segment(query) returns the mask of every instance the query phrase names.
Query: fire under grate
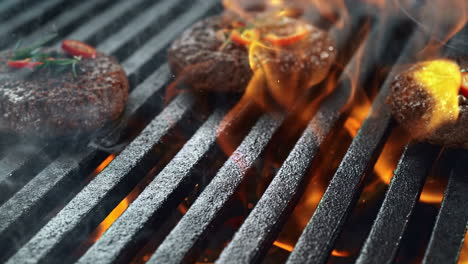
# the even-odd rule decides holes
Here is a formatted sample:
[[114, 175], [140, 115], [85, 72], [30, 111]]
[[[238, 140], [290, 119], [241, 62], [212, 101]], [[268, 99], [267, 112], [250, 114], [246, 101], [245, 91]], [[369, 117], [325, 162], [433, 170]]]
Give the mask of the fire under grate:
[[[196, 95], [185, 93], [177, 94], [167, 105], [164, 101], [165, 89], [174, 78], [166, 62], [166, 48], [183, 30], [201, 18], [221, 12], [222, 8], [218, 0], [62, 1], [7, 1], [0, 2], [0, 48], [13, 47], [16, 38], [31, 41], [52, 30], [58, 33], [61, 39], [78, 39], [96, 46], [99, 50], [117, 57], [124, 67], [130, 79], [131, 92], [125, 113], [117, 125], [106, 128], [91, 137], [34, 143], [2, 134], [0, 147], [0, 261], [7, 263], [174, 263], [197, 262], [236, 263], [273, 262], [268, 256], [277, 245], [276, 240], [299, 200], [307, 194], [304, 190], [315, 161], [329, 142], [329, 136], [346, 118], [347, 113], [342, 112], [352, 92], [352, 82], [346, 73], [360, 68], [358, 79], [363, 85], [372, 83], [372, 78], [383, 60], [388, 66], [409, 61], [423, 45], [420, 40], [426, 38], [410, 19], [403, 17], [382, 21], [366, 8], [357, 6], [350, 10], [353, 20], [337, 41], [343, 64], [335, 89], [320, 105], [314, 115], [297, 135], [291, 147], [283, 147], [286, 154], [256, 201], [251, 206], [212, 260], [206, 259], [207, 248], [229, 215], [234, 200], [252, 172], [262, 166], [262, 161], [290, 117], [284, 113], [260, 113], [245, 131], [232, 154], [226, 156], [217, 144], [217, 128], [235, 102], [231, 99], [219, 100], [211, 107], [202, 107]], [[410, 143], [405, 147], [391, 181], [357, 254], [350, 258], [335, 262], [330, 257], [363, 190], [365, 183], [395, 127], [385, 102], [394, 70], [389, 70], [374, 99], [368, 115], [347, 148], [313, 214], [294, 245], [274, 262], [281, 263], [405, 263], [400, 258], [403, 243], [424, 186], [434, 164], [442, 160], [451, 165], [448, 184], [421, 260], [425, 263], [457, 263], [464, 239], [468, 217], [468, 180], [464, 175], [468, 167], [468, 154], [461, 150], [447, 150], [424, 143]], [[104, 232], [93, 238], [98, 228], [125, 200], [127, 206]], [[376, 50], [373, 55], [363, 60], [359, 55], [369, 49]], [[182, 214], [175, 212], [182, 206], [186, 207]], [[389, 32], [387, 38], [380, 37], [382, 32]], [[135, 190], [137, 194], [129, 200]]]

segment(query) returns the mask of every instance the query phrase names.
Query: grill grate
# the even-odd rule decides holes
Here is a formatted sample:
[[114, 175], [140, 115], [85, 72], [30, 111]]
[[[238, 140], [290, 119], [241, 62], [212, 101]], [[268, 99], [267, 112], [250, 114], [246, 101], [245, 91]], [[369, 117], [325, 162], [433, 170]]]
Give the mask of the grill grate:
[[444, 199], [439, 213], [437, 219], [424, 259], [424, 263], [429, 263], [454, 262], [458, 259], [458, 255], [463, 242], [467, 219], [468, 210], [463, 206], [468, 200], [467, 184], [467, 180], [465, 176], [466, 162], [466, 153], [456, 153], [451, 153], [450, 157], [456, 160], [455, 170], [450, 176], [449, 183], [446, 189]]
[[[119, 123], [100, 132], [92, 142], [78, 142], [73, 149], [62, 142], [39, 144], [34, 148], [19, 148], [23, 142], [13, 142], [0, 146], [0, 260], [9, 263], [60, 263], [66, 260], [82, 263], [109, 263], [130, 261], [138, 250], [151, 239], [151, 227], [162, 225], [204, 175], [203, 170], [217, 158], [210, 154], [218, 151], [216, 140], [218, 125], [227, 112], [230, 102], [204, 115], [193, 95], [186, 93], [178, 95], [163, 109], [164, 88], [173, 78], [165, 59], [165, 49], [180, 32], [201, 17], [220, 12], [220, 6], [217, 0], [69, 1], [55, 0], [38, 3], [31, 1], [6, 1], [0, 4], [1, 35], [0, 48], [12, 47], [11, 36], [21, 36], [29, 43], [51, 29], [68, 38], [83, 40], [116, 57], [121, 61], [130, 79], [131, 92], [125, 113]], [[308, 170], [326, 138], [343, 116], [341, 112], [351, 91], [351, 84], [344, 73], [335, 91], [322, 104], [301, 135], [262, 196], [218, 259], [217, 263], [242, 263], [261, 262], [302, 193]], [[288, 259], [288, 263], [325, 263], [361, 190], [363, 178], [372, 167], [392, 127], [391, 116], [384, 102], [390, 85], [386, 82], [375, 99], [371, 112], [355, 137], [313, 215]], [[220, 219], [248, 173], [258, 162], [287, 117], [282, 114], [264, 114], [258, 118], [236, 150], [223, 164], [185, 214], [165, 237], [148, 262], [153, 263], [176, 263], [193, 260], [200, 245]], [[429, 169], [442, 149], [425, 144], [410, 144], [405, 150], [376, 219], [357, 259], [358, 263], [393, 263]], [[432, 235], [424, 257], [424, 263], [456, 263], [466, 230], [468, 208], [460, 205], [468, 203], [465, 152], [458, 150], [447, 154], [456, 160]], [[373, 46], [379, 56], [366, 58], [360, 70], [363, 84], [382, 58], [387, 56], [385, 48], [396, 44], [399, 48], [400, 61], [412, 56], [422, 37], [416, 30], [402, 44], [378, 37], [383, 29], [394, 32], [402, 24], [381, 25], [377, 18], [371, 17], [372, 29], [362, 42], [356, 41], [357, 32], [364, 24], [368, 14], [357, 14], [362, 16], [338, 42], [339, 49], [354, 55]], [[81, 257], [71, 254], [162, 158], [167, 148], [178, 149], [178, 154], [154, 171], [154, 179], [119, 218]], [[179, 149], [165, 138], [180, 128], [187, 134], [187, 142]], [[101, 173], [93, 176], [93, 170], [112, 152], [120, 151], [115, 158]], [[345, 72], [358, 64], [353, 56], [347, 63]], [[28, 8], [18, 16], [8, 15], [22, 7]], [[349, 48], [351, 40], [355, 47]]]

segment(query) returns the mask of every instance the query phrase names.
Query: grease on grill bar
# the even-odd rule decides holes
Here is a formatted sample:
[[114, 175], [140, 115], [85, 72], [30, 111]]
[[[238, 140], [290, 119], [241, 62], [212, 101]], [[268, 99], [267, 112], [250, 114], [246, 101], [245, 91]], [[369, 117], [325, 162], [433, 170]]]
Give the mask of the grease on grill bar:
[[[0, 3], [0, 48], [13, 47], [16, 37], [31, 42], [50, 30], [58, 32], [61, 37], [83, 40], [118, 58], [131, 78], [131, 92], [126, 110], [120, 121], [79, 142], [34, 143], [33, 147], [19, 139], [1, 135], [0, 151], [0, 261], [8, 263], [177, 263], [186, 262], [209, 263], [390, 263], [395, 262], [456, 263], [465, 236], [468, 213], [468, 185], [465, 174], [467, 153], [461, 150], [445, 150], [425, 144], [409, 144], [402, 155], [390, 147], [406, 144], [405, 136], [398, 135], [385, 102], [391, 79], [397, 70], [392, 66], [414, 61], [424, 47], [426, 52], [444, 48], [431, 42], [414, 21], [394, 9], [384, 1], [366, 0], [359, 4], [351, 1], [331, 1], [317, 5], [310, 15], [338, 35], [339, 60], [329, 77], [321, 86], [328, 95], [309, 105], [287, 136], [283, 136], [297, 116], [286, 113], [255, 113], [230, 146], [235, 151], [225, 150], [219, 126], [236, 99], [180, 93], [164, 106], [165, 87], [174, 79], [165, 60], [165, 49], [184, 29], [203, 17], [219, 13], [222, 8], [218, 0], [63, 1], [57, 0], [39, 2], [26, 0], [20, 2], [7, 0]], [[438, 164], [449, 179], [441, 205], [442, 190], [422, 189], [427, 179]], [[428, 208], [435, 221], [424, 225], [427, 234], [422, 238], [414, 237], [414, 220], [425, 221], [416, 215]], [[356, 236], [357, 243], [349, 243], [349, 229], [356, 214], [366, 218]], [[394, 166], [387, 156], [393, 150], [400, 158], [394, 176], [390, 168]], [[339, 130], [346, 130], [347, 142], [331, 142]], [[408, 13], [424, 4], [416, 0]], [[467, 257], [468, 251], [464, 245], [460, 261]], [[221, 100], [208, 107], [211, 97]], [[388, 10], [389, 17], [375, 15]], [[334, 160], [336, 165], [316, 163]], [[313, 189], [319, 181], [324, 190]], [[361, 206], [368, 199], [373, 200], [369, 206]], [[448, 32], [447, 40], [458, 32]], [[270, 0], [274, 6], [284, 2]], [[23, 9], [17, 16], [9, 15]], [[336, 145], [344, 150], [332, 149]]]

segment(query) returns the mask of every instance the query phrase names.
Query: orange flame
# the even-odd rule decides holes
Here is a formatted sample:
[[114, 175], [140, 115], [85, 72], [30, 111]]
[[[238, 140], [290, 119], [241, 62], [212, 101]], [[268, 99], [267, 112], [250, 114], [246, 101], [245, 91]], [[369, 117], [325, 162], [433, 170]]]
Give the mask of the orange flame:
[[337, 257], [347, 257], [351, 256], [351, 253], [347, 251], [341, 250], [336, 250], [336, 249], [332, 251], [331, 255]]
[[442, 202], [444, 194], [448, 181], [446, 175], [441, 175], [440, 161], [438, 162], [441, 158], [444, 152], [441, 152], [438, 157], [432, 170], [428, 176], [420, 196], [420, 202], [438, 205], [439, 207]]
[[[294, 250], [294, 246], [291, 245], [287, 243], [285, 243], [278, 241], [274, 241], [273, 245], [286, 251], [291, 252]], [[333, 251], [332, 249], [331, 255], [335, 257], [347, 257], [351, 256], [351, 253], [347, 251], [342, 250], [338, 250], [334, 249]]]
[[[348, 116], [343, 122], [342, 126], [337, 126], [325, 143], [322, 144], [325, 148], [321, 150], [312, 167], [311, 175], [309, 175], [310, 181], [305, 188], [305, 194], [298, 203], [293, 212], [290, 219], [285, 225], [283, 230], [278, 237], [275, 245], [293, 245], [300, 235], [310, 219], [321, 199], [326, 189], [331, 178], [334, 174], [358, 129], [362, 125], [370, 110], [370, 101], [358, 89], [358, 95], [354, 103], [350, 107]], [[335, 251], [334, 255], [339, 256], [346, 254], [340, 251]]]
[[101, 172], [114, 160], [116, 156], [115, 154], [111, 154], [96, 168], [92, 174], [95, 175], [99, 174]]
[[287, 243], [285, 243], [278, 241], [274, 241], [273, 245], [277, 247], [285, 250], [289, 252], [292, 252], [294, 249], [295, 248], [291, 245]]
[[357, 100], [352, 108], [349, 116], [344, 123], [344, 127], [349, 133], [352, 137], [356, 136], [359, 129], [369, 113], [371, 108], [371, 104], [368, 98], [363, 94], [362, 90], [359, 90], [360, 96], [355, 97]]
[[403, 153], [405, 147], [409, 141], [409, 137], [404, 130], [400, 128], [395, 128], [392, 132], [383, 149], [377, 161], [374, 166], [374, 172], [377, 174], [381, 181], [387, 185], [390, 184], [391, 178], [393, 177], [393, 173], [397, 166], [398, 162], [400, 158]]
[[91, 236], [93, 241], [96, 242], [104, 233], [115, 221], [116, 219], [122, 215], [124, 211], [128, 208], [129, 204], [129, 200], [130, 199], [126, 198], [120, 202], [111, 212], [100, 224]]
[[[303, 21], [286, 18], [287, 13], [281, 12], [270, 14], [255, 21], [253, 29], [244, 30], [242, 34], [236, 32], [236, 43], [246, 46], [249, 56], [249, 61], [253, 74], [240, 101], [225, 117], [218, 130], [218, 141], [221, 148], [226, 154], [230, 155], [240, 141], [237, 137], [242, 134], [238, 131], [255, 121], [260, 113], [266, 111], [274, 111], [280, 108], [293, 112], [298, 109], [299, 124], [304, 124], [310, 117], [309, 113], [314, 112], [317, 106], [316, 102], [321, 99], [335, 88], [336, 80], [330, 81], [323, 93], [316, 93], [316, 98], [312, 99], [308, 96], [313, 86], [324, 80], [331, 67], [336, 52], [334, 46], [327, 46], [329, 40], [325, 33], [316, 30], [309, 24]], [[309, 62], [312, 55], [306, 52], [310, 49], [311, 40], [316, 37], [325, 42], [320, 61], [323, 65], [316, 67]], [[225, 7], [230, 8], [239, 8], [239, 1], [225, 1]], [[282, 7], [283, 1], [268, 2], [271, 6]]]

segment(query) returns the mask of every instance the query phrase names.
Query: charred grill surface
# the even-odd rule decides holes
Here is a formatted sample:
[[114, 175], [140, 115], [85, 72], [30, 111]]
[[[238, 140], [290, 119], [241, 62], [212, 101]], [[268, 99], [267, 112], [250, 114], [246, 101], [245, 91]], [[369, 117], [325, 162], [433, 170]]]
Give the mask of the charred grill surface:
[[[61, 38], [78, 39], [89, 43], [120, 61], [130, 80], [128, 103], [118, 123], [106, 127], [94, 135], [74, 140], [74, 147], [66, 142], [37, 142], [31, 146], [30, 140], [0, 134], [0, 261], [8, 263], [128, 263], [145, 251], [145, 261], [151, 263], [178, 263], [196, 260], [233, 210], [235, 201], [255, 170], [261, 167], [270, 145], [288, 118], [284, 113], [260, 114], [242, 134], [233, 153], [223, 153], [218, 143], [218, 127], [236, 98], [224, 98], [213, 106], [203, 108], [199, 102], [205, 99], [188, 92], [176, 95], [168, 104], [164, 104], [165, 87], [175, 78], [165, 57], [171, 41], [197, 21], [220, 13], [221, 9], [217, 0], [68, 1], [59, 0], [39, 2], [26, 0], [20, 2], [7, 0], [0, 3], [0, 48], [12, 48], [15, 43], [12, 34], [29, 42], [52, 30], [58, 32]], [[396, 32], [400, 24], [382, 25], [377, 17], [372, 17], [368, 33], [358, 41], [352, 41], [366, 24], [361, 20], [336, 42], [343, 69], [338, 71], [339, 79], [335, 89], [317, 108], [317, 112], [308, 119], [294, 141], [256, 201], [228, 236], [227, 243], [212, 259], [218, 263], [247, 263], [267, 261], [267, 252], [276, 246], [274, 242], [300, 198], [305, 196], [303, 185], [310, 180], [311, 165], [323, 149], [325, 140], [348, 114], [341, 112], [353, 87], [347, 75], [359, 66], [361, 86], [371, 85], [380, 60], [390, 65], [407, 62], [424, 44], [414, 28], [400, 41], [379, 38], [381, 32]], [[389, 89], [389, 81], [385, 81], [375, 98], [369, 114], [354, 136], [317, 207], [297, 242], [282, 261], [289, 263], [326, 263], [362, 191], [363, 185], [394, 127], [389, 109], [385, 102]], [[358, 263], [391, 263], [395, 258], [409, 227], [407, 222], [414, 218], [415, 207], [428, 174], [441, 149], [425, 144], [410, 144], [400, 159], [397, 169], [366, 237], [355, 257]], [[448, 151], [454, 163], [441, 207], [438, 213], [424, 256], [424, 263], [456, 262], [465, 233], [468, 216], [467, 195], [465, 151]], [[109, 214], [124, 203], [125, 209], [105, 233], [92, 237]], [[376, 52], [359, 65], [359, 55], [370, 49]], [[7, 15], [26, 7], [26, 11], [17, 16]], [[393, 48], [398, 56], [388, 59]], [[367, 19], [369, 13], [353, 14]], [[390, 72], [385, 79], [390, 81], [395, 72]], [[60, 45], [58, 37], [52, 45]]]

